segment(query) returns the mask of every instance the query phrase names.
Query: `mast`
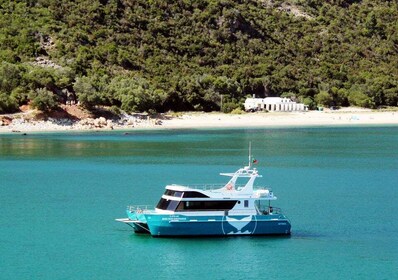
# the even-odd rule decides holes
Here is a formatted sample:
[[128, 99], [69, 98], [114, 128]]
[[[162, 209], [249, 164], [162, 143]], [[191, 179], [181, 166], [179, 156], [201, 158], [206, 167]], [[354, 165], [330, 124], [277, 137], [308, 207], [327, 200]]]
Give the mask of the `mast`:
[[250, 169], [252, 164], [251, 157], [251, 140], [249, 143], [249, 164], [248, 165]]

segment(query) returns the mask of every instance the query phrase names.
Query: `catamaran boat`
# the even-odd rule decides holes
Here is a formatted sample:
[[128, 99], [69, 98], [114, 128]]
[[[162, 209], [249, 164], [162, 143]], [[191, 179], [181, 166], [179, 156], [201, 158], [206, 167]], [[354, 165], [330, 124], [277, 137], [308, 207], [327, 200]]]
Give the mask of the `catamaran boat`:
[[[145, 206], [129, 206], [127, 210], [128, 218], [116, 219], [118, 221], [130, 225], [136, 233], [148, 233], [155, 237], [180, 236], [223, 236], [246, 235], [289, 235], [291, 231], [291, 224], [287, 217], [283, 215], [280, 208], [272, 206], [270, 202], [277, 199], [271, 189], [263, 187], [254, 187], [255, 178], [262, 177], [252, 165], [251, 155], [249, 151], [249, 164], [233, 173], [219, 173], [232, 178], [224, 185], [210, 187], [206, 186], [195, 187], [172, 184], [165, 187], [165, 191], [155, 209], [150, 209]], [[243, 185], [237, 184], [243, 179], [248, 181]]]

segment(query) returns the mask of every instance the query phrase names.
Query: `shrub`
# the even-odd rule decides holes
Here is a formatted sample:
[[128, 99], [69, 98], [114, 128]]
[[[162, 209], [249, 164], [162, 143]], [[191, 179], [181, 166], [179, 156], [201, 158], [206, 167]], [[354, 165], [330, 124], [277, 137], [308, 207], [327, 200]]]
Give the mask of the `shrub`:
[[316, 104], [313, 99], [312, 97], [307, 97], [303, 99], [302, 102], [303, 104], [308, 106], [309, 110], [314, 110], [316, 108]]
[[93, 84], [94, 82], [88, 77], [82, 77], [77, 79], [73, 86], [74, 89], [77, 95], [79, 101], [82, 106], [88, 109], [92, 109], [95, 105], [97, 105], [101, 104], [101, 99], [100, 95], [97, 90]]
[[360, 91], [354, 90], [356, 91], [351, 91], [348, 96], [348, 100], [350, 104], [350, 105], [355, 106], [370, 108], [374, 106], [373, 102], [372, 102], [371, 98], [364, 93]]
[[242, 114], [245, 112], [239, 107], [234, 109], [229, 113], [234, 114]]
[[238, 108], [240, 108], [240, 105], [234, 102], [227, 102], [223, 104], [222, 108], [222, 112], [225, 113], [229, 113]]
[[44, 112], [48, 112], [58, 107], [58, 98], [50, 91], [44, 88], [39, 88], [32, 92], [29, 96], [31, 100], [31, 105], [34, 109], [35, 108]]
[[329, 107], [332, 101], [332, 97], [330, 95], [327, 91], [321, 91], [316, 95], [315, 96], [315, 100], [318, 105], [322, 105], [328, 107]]
[[156, 108], [161, 108], [163, 103], [166, 98], [166, 94], [163, 90], [154, 88], [146, 79], [139, 77], [129, 77], [117, 76], [113, 78], [107, 88], [108, 93], [118, 102], [121, 104], [121, 109], [127, 112], [141, 112], [156, 113]]
[[119, 115], [122, 113], [122, 110], [118, 107], [114, 105], [110, 107], [109, 110], [111, 113], [118, 116]]
[[0, 113], [12, 113], [17, 111], [18, 109], [18, 104], [16, 99], [11, 96], [6, 95], [8, 94], [2, 93], [0, 91]]

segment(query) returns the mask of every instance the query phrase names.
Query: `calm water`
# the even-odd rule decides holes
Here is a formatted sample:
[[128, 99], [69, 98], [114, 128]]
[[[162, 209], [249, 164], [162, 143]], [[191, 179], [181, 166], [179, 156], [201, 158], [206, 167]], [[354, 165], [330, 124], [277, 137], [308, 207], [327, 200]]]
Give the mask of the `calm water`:
[[[398, 127], [363, 128], [325, 128], [171, 131], [121, 133], [0, 135], [0, 279], [398, 279]], [[281, 207], [292, 222], [292, 234], [291, 238], [257, 237], [174, 239], [136, 235], [125, 225], [117, 223], [113, 219], [125, 217], [125, 207], [130, 204], [156, 204], [166, 183], [224, 183], [218, 172], [233, 172], [247, 161], [248, 141], [252, 141], [254, 157], [259, 161], [258, 168], [265, 177], [257, 180], [259, 184], [273, 187], [274, 192], [280, 199], [274, 204]]]

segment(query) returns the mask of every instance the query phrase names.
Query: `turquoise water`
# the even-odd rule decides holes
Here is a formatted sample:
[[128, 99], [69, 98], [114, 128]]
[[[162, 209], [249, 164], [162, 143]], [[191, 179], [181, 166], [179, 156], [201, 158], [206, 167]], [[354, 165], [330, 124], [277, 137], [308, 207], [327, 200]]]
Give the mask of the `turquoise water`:
[[[0, 135], [0, 279], [398, 279], [398, 127], [365, 127], [361, 128], [319, 128], [220, 130], [183, 130], [121, 133]], [[257, 181], [262, 185], [271, 186], [279, 199], [274, 205], [281, 207], [292, 222], [292, 234], [290, 238], [262, 237], [201, 238], [192, 239], [160, 238], [134, 234], [130, 228], [113, 220], [125, 216], [125, 206], [132, 204], [156, 204], [166, 183], [224, 183], [218, 172], [232, 172], [247, 162], [247, 148], [250, 140], [260, 173], [265, 176]]]

